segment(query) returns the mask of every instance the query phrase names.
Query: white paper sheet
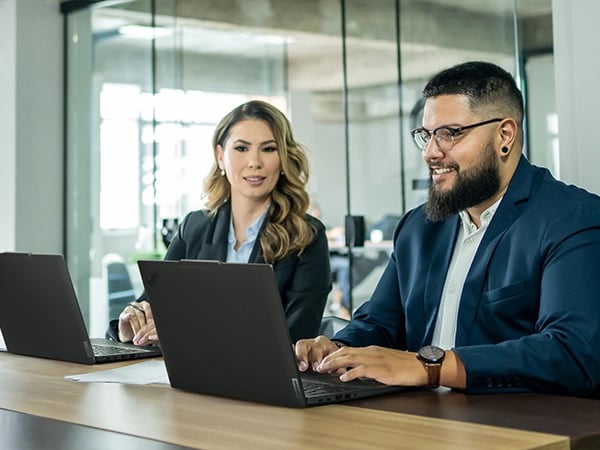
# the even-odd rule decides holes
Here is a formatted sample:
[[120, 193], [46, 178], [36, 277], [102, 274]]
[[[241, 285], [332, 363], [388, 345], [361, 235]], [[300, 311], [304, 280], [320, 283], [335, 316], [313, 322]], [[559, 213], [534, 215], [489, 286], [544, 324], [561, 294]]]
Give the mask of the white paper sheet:
[[80, 382], [87, 382], [92, 383], [96, 382], [109, 383], [138, 384], [138, 385], [157, 384], [169, 384], [166, 368], [163, 360], [153, 359], [123, 367], [101, 371], [67, 376], [65, 378]]
[[0, 351], [6, 351], [6, 347], [5, 343], [1, 330], [0, 331]]

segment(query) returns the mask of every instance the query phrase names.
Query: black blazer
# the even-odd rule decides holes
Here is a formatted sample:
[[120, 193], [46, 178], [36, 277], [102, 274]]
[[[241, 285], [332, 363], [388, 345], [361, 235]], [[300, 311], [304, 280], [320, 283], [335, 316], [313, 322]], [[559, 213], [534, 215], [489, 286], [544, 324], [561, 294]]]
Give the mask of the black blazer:
[[[313, 241], [305, 248], [301, 255], [293, 254], [275, 262], [273, 266], [290, 334], [292, 341], [317, 336], [328, 294], [331, 289], [331, 277], [328, 246], [324, 224], [308, 214], [306, 218], [316, 231]], [[226, 203], [220, 208], [215, 216], [209, 216], [206, 210], [191, 211], [184, 219], [168, 248], [165, 259], [169, 260], [196, 259], [225, 261], [227, 257], [227, 245], [231, 213], [230, 204]], [[249, 257], [249, 263], [265, 263], [258, 238]], [[107, 333], [109, 337], [118, 340], [118, 320], [112, 320]], [[139, 300], [147, 300], [144, 293]]]

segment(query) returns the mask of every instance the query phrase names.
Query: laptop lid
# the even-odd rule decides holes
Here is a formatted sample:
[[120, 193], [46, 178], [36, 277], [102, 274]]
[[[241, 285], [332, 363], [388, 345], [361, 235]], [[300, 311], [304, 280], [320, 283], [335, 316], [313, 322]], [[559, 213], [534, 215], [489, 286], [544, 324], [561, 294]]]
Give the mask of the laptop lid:
[[7, 350], [12, 353], [87, 364], [160, 355], [160, 348], [148, 350], [111, 342], [104, 339], [93, 339], [94, 343], [104, 347], [108, 345], [118, 347], [115, 354], [113, 349], [100, 358], [95, 356], [65, 261], [62, 255], [55, 254], [5, 253], [0, 253], [0, 325]]
[[[287, 406], [302, 407], [312, 404], [320, 404], [371, 395], [400, 389], [376, 383], [359, 383], [364, 390], [361, 394], [338, 393], [325, 395], [311, 402], [305, 397], [302, 374], [298, 371], [273, 269], [270, 265], [226, 263], [215, 261], [183, 260], [179, 261], [138, 261], [143, 282], [150, 301], [170, 382], [173, 387], [200, 393]], [[337, 385], [342, 384], [337, 377], [314, 374], [322, 380], [334, 378]]]

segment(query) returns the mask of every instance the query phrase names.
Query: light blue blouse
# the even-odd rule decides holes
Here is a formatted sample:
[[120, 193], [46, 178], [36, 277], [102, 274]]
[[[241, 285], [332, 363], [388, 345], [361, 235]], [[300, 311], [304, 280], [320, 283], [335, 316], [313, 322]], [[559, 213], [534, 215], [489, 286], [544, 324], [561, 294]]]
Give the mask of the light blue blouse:
[[233, 217], [231, 217], [230, 222], [228, 238], [227, 262], [245, 263], [249, 262], [249, 258], [260, 230], [267, 214], [269, 207], [267, 207], [263, 213], [246, 229], [246, 235], [247, 239], [241, 245], [237, 251], [234, 248], [236, 241], [233, 224]]

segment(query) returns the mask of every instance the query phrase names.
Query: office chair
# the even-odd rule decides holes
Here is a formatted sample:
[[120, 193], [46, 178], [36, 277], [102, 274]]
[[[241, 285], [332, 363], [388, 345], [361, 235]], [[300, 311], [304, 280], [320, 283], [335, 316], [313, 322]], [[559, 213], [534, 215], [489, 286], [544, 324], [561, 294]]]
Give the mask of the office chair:
[[106, 281], [108, 300], [108, 320], [116, 319], [127, 304], [136, 300], [136, 296], [134, 290], [127, 267], [123, 259], [118, 254], [107, 254], [102, 259], [103, 277]]
[[349, 322], [348, 320], [335, 316], [326, 316], [322, 318], [322, 319], [319, 331], [319, 335], [323, 335], [329, 338], [333, 337], [337, 332], [346, 326]]

